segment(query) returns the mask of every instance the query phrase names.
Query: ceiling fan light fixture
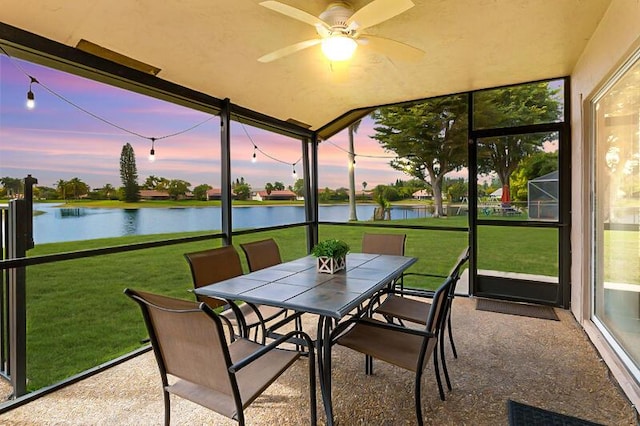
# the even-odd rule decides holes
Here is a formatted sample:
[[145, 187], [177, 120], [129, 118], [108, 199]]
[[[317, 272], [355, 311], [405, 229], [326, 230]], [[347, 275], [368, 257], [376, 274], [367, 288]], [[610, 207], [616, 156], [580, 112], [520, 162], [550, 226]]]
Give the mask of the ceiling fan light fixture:
[[351, 59], [357, 46], [356, 41], [352, 38], [343, 34], [335, 34], [323, 39], [321, 44], [321, 48], [326, 57], [331, 61], [345, 61]]

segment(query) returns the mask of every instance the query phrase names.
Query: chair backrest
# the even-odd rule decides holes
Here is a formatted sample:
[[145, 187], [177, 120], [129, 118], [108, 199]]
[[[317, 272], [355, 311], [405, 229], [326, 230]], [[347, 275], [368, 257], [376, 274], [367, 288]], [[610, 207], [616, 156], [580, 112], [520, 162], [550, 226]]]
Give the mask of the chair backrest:
[[141, 308], [162, 378], [163, 385], [167, 386], [167, 374], [213, 390], [221, 394], [220, 403], [225, 406], [226, 411], [241, 409], [237, 382], [228, 370], [231, 360], [224, 335], [221, 321], [206, 304], [171, 298], [145, 292], [126, 289], [124, 293], [138, 303]]
[[273, 238], [241, 244], [240, 245], [246, 256], [249, 269], [251, 272], [259, 270], [282, 263], [282, 261], [278, 245]]
[[386, 234], [364, 233], [362, 241], [362, 253], [393, 255], [397, 255], [404, 256], [406, 236], [405, 234]]
[[436, 345], [438, 340], [437, 336], [443, 329], [442, 325], [447, 317], [447, 311], [451, 305], [448, 296], [454, 284], [452, 277], [447, 277], [441, 286], [435, 291], [429, 311], [426, 320], [425, 331], [431, 333], [436, 337], [425, 338], [418, 361], [419, 362], [418, 369], [423, 369], [427, 363], [425, 362], [432, 353]]
[[461, 253], [457, 259], [456, 263], [449, 272], [449, 276], [454, 278], [455, 280], [459, 279], [461, 272], [462, 266], [469, 260], [470, 254], [470, 248], [468, 245]]
[[[184, 254], [191, 270], [194, 288], [198, 288], [204, 286], [242, 275], [243, 271], [238, 253], [232, 245], [222, 247]], [[224, 301], [204, 296], [196, 296], [199, 301], [206, 302], [210, 307], [215, 308], [227, 303]]]

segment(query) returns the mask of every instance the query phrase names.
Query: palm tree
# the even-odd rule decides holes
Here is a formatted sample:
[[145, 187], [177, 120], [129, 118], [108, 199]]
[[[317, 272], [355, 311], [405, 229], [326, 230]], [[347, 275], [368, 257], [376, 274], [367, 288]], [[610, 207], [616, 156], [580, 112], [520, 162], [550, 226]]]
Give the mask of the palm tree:
[[111, 194], [111, 193], [115, 192], [115, 188], [110, 184], [108, 183], [104, 185], [103, 190], [104, 193], [106, 198], [109, 199]]
[[72, 191], [75, 199], [78, 199], [80, 195], [86, 194], [87, 193], [89, 189], [88, 185], [81, 180], [77, 177], [73, 177], [69, 182], [68, 180], [67, 185]]
[[67, 183], [65, 180], [61, 179], [59, 180], [58, 180], [56, 184], [56, 188], [59, 194], [63, 200], [66, 200], [66, 187]]
[[361, 119], [348, 126], [349, 144], [349, 202], [350, 208], [349, 221], [357, 221], [356, 203], [355, 192], [355, 162], [354, 139], [354, 135], [357, 131], [361, 123]]

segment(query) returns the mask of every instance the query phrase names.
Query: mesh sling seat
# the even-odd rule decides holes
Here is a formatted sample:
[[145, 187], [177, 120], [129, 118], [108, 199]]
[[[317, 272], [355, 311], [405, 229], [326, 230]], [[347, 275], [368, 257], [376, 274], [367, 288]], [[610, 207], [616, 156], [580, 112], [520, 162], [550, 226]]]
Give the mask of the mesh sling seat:
[[[194, 288], [198, 288], [207, 285], [213, 284], [224, 280], [242, 275], [243, 273], [239, 255], [233, 246], [222, 247], [184, 254], [191, 271]], [[286, 310], [280, 308], [263, 305], [256, 305], [244, 303], [238, 306], [233, 304], [223, 311], [221, 315], [228, 319], [230, 323], [239, 328], [239, 335], [247, 337], [251, 329], [255, 330], [255, 338], [257, 341], [258, 330], [262, 330], [262, 340], [264, 344], [267, 333], [265, 323], [285, 314]], [[214, 309], [228, 304], [223, 300], [205, 296], [196, 295], [196, 299], [207, 304]]]
[[240, 246], [245, 254], [250, 272], [253, 272], [282, 263], [282, 261], [278, 245], [275, 240], [270, 238], [263, 240], [240, 244]]
[[[227, 344], [221, 320], [206, 303], [181, 300], [134, 290], [126, 289], [125, 294], [137, 302], [141, 309], [161, 375], [165, 412], [165, 425], [170, 425], [170, 393], [189, 400], [237, 421], [242, 425], [245, 421], [243, 410], [248, 406], [274, 381], [301, 356], [299, 352], [277, 348], [282, 343], [294, 336], [307, 340], [312, 355], [313, 351], [310, 337], [303, 332], [293, 331], [266, 346], [243, 338]], [[312, 425], [316, 424], [315, 362], [313, 356], [309, 356], [310, 421]]]
[[[391, 364], [415, 373], [414, 391], [416, 415], [419, 426], [423, 424], [421, 404], [421, 392], [422, 374], [430, 357], [434, 354], [438, 340], [438, 334], [441, 328], [440, 323], [446, 315], [447, 304], [447, 296], [453, 281], [448, 277], [443, 284], [435, 291], [432, 304], [424, 319], [425, 327], [420, 329], [409, 328], [399, 325], [376, 320], [369, 317], [356, 318], [341, 324], [335, 329], [333, 342], [362, 353], [368, 356]], [[437, 363], [433, 363], [436, 367], [436, 379], [440, 380]], [[440, 399], [444, 398], [440, 389]]]
[[[406, 289], [404, 290], [391, 290], [384, 293], [387, 297], [371, 312], [383, 315], [387, 320], [391, 322], [395, 319], [406, 321], [424, 325], [427, 314], [431, 307], [431, 300], [434, 295], [433, 291], [414, 289]], [[444, 348], [444, 330], [447, 329], [450, 343], [455, 358], [457, 358], [457, 354], [453, 338], [451, 319], [451, 307], [455, 294], [456, 285], [460, 278], [462, 267], [469, 259], [469, 247], [466, 247], [461, 253], [452, 269], [450, 271], [448, 277], [452, 282], [447, 299], [448, 306], [446, 312], [446, 317], [442, 319], [440, 334], [440, 356], [448, 389], [452, 389], [451, 383], [446, 364]], [[379, 294], [369, 306], [374, 306], [383, 294]], [[409, 298], [404, 296], [413, 296], [423, 300], [417, 300], [413, 298]], [[426, 298], [430, 302], [424, 301]]]
[[364, 233], [362, 241], [362, 253], [393, 255], [404, 256], [406, 236], [405, 234], [386, 234]]
[[[258, 271], [282, 263], [282, 259], [280, 253], [278, 245], [274, 239], [271, 238], [267, 239], [239, 244], [245, 254], [250, 272]], [[302, 327], [301, 317], [302, 313], [297, 312], [292, 315], [285, 311], [286, 318], [273, 325], [266, 334], [272, 334], [272, 331], [286, 324], [294, 319], [296, 329], [301, 331]]]
[[[404, 256], [405, 250], [406, 234], [390, 234], [368, 233], [364, 233], [362, 240], [362, 253], [390, 255]], [[393, 285], [399, 285], [400, 288], [403, 288], [403, 281], [402, 276], [400, 278], [394, 281]]]

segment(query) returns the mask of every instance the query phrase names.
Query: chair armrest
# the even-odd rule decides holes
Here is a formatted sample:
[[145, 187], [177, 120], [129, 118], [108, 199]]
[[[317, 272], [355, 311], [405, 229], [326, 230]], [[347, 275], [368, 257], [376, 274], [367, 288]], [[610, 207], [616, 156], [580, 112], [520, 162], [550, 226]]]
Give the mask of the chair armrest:
[[267, 345], [264, 346], [243, 359], [231, 365], [228, 369], [230, 373], [234, 374], [251, 363], [272, 350], [277, 348], [280, 344], [284, 343], [292, 337], [299, 336], [307, 341], [310, 359], [314, 359], [314, 343], [308, 334], [302, 331], [298, 331], [294, 330], [276, 339]]
[[407, 276], [419, 276], [430, 277], [443, 278], [447, 278], [447, 276], [438, 274], [419, 273], [413, 272], [407, 272], [402, 275]]
[[395, 324], [376, 321], [373, 321], [369, 319], [362, 319], [358, 322], [371, 326], [381, 328], [388, 329], [407, 334], [417, 335], [423, 337], [436, 337], [436, 334], [422, 330], [409, 328]]

